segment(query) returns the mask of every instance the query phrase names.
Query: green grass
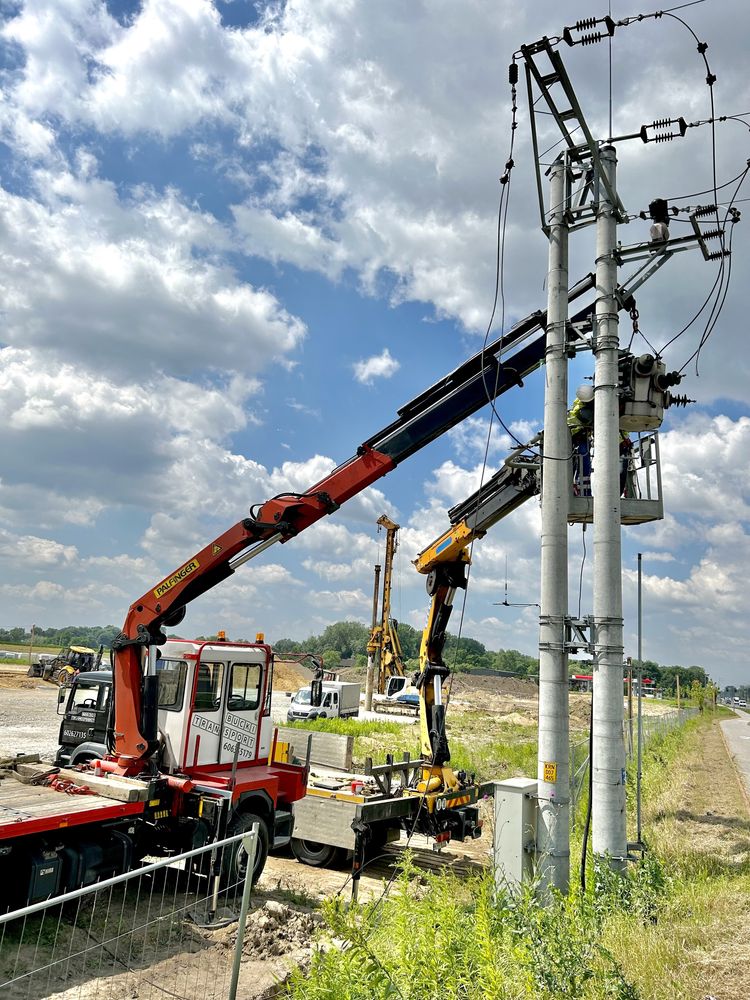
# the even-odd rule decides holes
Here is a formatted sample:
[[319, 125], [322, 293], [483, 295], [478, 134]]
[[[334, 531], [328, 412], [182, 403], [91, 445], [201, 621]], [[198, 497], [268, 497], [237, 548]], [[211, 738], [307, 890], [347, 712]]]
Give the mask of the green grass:
[[[12, 652], [19, 652], [28, 653], [30, 648], [28, 643], [23, 644], [7, 643], [0, 642], [0, 649]], [[33, 651], [37, 652], [41, 650], [53, 650], [57, 653], [61, 647], [59, 643], [49, 645], [42, 642], [35, 641], [32, 648]]]
[[[487, 713], [466, 712], [449, 719], [448, 732], [452, 768], [476, 774], [478, 780], [483, 781], [525, 774], [536, 774], [536, 728], [497, 723], [494, 716]], [[354, 737], [353, 758], [355, 767], [362, 767], [366, 758], [370, 756], [375, 764], [384, 762], [387, 753], [391, 753], [397, 758], [406, 751], [413, 757], [419, 756], [419, 726], [385, 721], [360, 721], [356, 719], [320, 719], [315, 721], [293, 723], [293, 727]], [[461, 735], [453, 737], [453, 731]]]
[[[569, 898], [555, 896], [546, 908], [539, 907], [529, 886], [517, 893], [495, 888], [491, 873], [463, 880], [453, 875], [425, 873], [415, 869], [407, 853], [397, 882], [387, 900], [347, 909], [337, 898], [323, 907], [330, 933], [347, 946], [314, 952], [310, 970], [292, 975], [288, 993], [296, 1000], [377, 1000], [400, 997], [404, 1000], [521, 1000], [639, 1000], [640, 996], [617, 960], [599, 942], [599, 935], [622, 901], [607, 885], [585, 896], [573, 892]], [[628, 901], [633, 919], [649, 922], [653, 910], [654, 884], [661, 876], [653, 867], [628, 880]]]

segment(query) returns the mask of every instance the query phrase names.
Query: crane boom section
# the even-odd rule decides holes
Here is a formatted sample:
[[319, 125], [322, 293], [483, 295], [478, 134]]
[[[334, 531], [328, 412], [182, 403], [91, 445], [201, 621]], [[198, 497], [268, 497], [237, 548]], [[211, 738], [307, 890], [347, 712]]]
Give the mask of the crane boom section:
[[538, 468], [509, 466], [504, 465], [492, 478], [463, 503], [451, 509], [449, 513], [453, 525], [422, 551], [413, 562], [419, 572], [426, 575], [438, 564], [460, 560], [470, 562], [466, 550], [475, 539], [483, 537], [492, 526], [512, 512], [531, 496], [540, 491]]
[[442, 685], [451, 672], [442, 657], [456, 590], [467, 587], [467, 568], [471, 561], [470, 546], [475, 539], [483, 537], [491, 527], [540, 490], [540, 459], [535, 455], [521, 457], [526, 447], [514, 450], [498, 472], [463, 502], [448, 511], [452, 526], [420, 553], [414, 563], [419, 572], [427, 575], [427, 589], [432, 601], [420, 646], [420, 672], [416, 681], [420, 697], [420, 735], [422, 756], [430, 763], [423, 771], [424, 787], [449, 788], [454, 786], [456, 778], [449, 765], [450, 753], [445, 726], [445, 708], [442, 698]]

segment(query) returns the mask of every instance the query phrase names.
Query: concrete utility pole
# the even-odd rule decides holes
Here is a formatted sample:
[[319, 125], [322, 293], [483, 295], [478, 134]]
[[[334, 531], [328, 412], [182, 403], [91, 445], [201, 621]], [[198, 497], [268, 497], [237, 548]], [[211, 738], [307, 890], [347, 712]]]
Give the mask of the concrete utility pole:
[[568, 388], [566, 344], [568, 311], [568, 226], [566, 214], [566, 159], [562, 155], [551, 167], [547, 337], [546, 341], [542, 497], [540, 630], [539, 649], [539, 701], [537, 850], [542, 893], [551, 886], [567, 893], [569, 881], [569, 738], [568, 659], [565, 645], [568, 604], [568, 513], [571, 470], [571, 439], [567, 424]]
[[639, 552], [637, 557], [638, 577], [638, 598], [637, 611], [638, 633], [637, 639], [638, 645], [638, 714], [637, 749], [636, 804], [637, 834], [636, 838], [638, 845], [642, 843], [641, 787], [642, 775], [642, 753], [643, 745], [642, 718], [643, 676], [642, 653], [642, 553]]
[[[368, 648], [368, 655], [365, 694], [365, 711], [372, 711], [372, 704], [374, 680], [376, 665], [376, 653]], [[379, 589], [381, 568], [380, 564], [375, 564], [373, 603], [371, 629], [371, 636], [376, 628], [378, 619]]]
[[[605, 185], [600, 182], [596, 224], [595, 393], [594, 419], [595, 485], [593, 493], [594, 557], [594, 587], [593, 594], [594, 628], [593, 732], [594, 744], [592, 802], [592, 843], [595, 859], [600, 861], [607, 857], [614, 870], [623, 870], [626, 864], [627, 844], [625, 801], [625, 768], [623, 674], [624, 667], [621, 568], [621, 527], [619, 438], [618, 311], [614, 294], [617, 286], [617, 266], [613, 254], [617, 239], [616, 215]], [[616, 192], [616, 153], [612, 146], [604, 146], [599, 153], [611, 192]]]

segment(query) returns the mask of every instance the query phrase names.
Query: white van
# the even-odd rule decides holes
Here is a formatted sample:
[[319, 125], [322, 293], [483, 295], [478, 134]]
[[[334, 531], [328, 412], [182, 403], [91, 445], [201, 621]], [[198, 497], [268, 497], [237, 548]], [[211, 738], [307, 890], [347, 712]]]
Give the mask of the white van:
[[290, 722], [320, 718], [344, 718], [357, 716], [359, 712], [361, 686], [357, 683], [337, 681], [323, 681], [322, 686], [322, 697], [320, 706], [312, 706], [312, 690], [310, 685], [302, 688], [294, 695], [287, 713], [287, 721]]

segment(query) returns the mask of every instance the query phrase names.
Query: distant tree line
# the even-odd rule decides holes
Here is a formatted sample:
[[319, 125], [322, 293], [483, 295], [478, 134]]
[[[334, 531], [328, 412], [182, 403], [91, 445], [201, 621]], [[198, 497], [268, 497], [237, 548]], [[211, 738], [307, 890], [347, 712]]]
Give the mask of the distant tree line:
[[[370, 631], [364, 624], [352, 621], [342, 621], [329, 626], [319, 635], [312, 635], [301, 641], [282, 638], [272, 644], [277, 654], [309, 652], [322, 656], [326, 666], [337, 666], [342, 659], [354, 659], [355, 666], [364, 666], [366, 662], [366, 648]], [[451, 669], [460, 672], [479, 670], [504, 671], [523, 676], [535, 676], [538, 672], [538, 659], [515, 650], [490, 651], [478, 640], [468, 637], [458, 637], [448, 632], [444, 653], [444, 659]], [[406, 623], [398, 623], [398, 633], [406, 667], [410, 670], [418, 669], [421, 632]]]
[[[468, 637], [457, 637], [449, 632], [443, 657], [451, 669], [460, 672], [488, 670], [532, 677], [538, 676], [539, 659], [514, 649], [489, 650], [478, 640]], [[360, 622], [342, 621], [329, 626], [319, 635], [312, 635], [301, 641], [282, 638], [273, 644], [276, 653], [311, 652], [323, 656], [326, 666], [336, 667], [342, 659], [354, 658], [355, 665], [362, 666], [366, 663], [366, 648], [370, 629]], [[685, 667], [678, 665], [663, 666], [652, 660], [643, 660], [644, 677], [651, 679], [668, 696], [675, 696], [678, 674], [682, 693], [687, 697], [695, 681], [703, 689], [710, 680], [704, 668], [696, 665]], [[398, 623], [398, 632], [406, 665], [410, 670], [418, 668], [421, 632], [406, 623]], [[579, 664], [571, 664], [571, 673], [580, 670]]]
[[[46, 645], [64, 647], [70, 645], [81, 645], [96, 649], [100, 644], [110, 649], [113, 640], [121, 629], [114, 626], [67, 626], [62, 628], [48, 628], [36, 627], [34, 631], [34, 642], [39, 645]], [[0, 643], [30, 645], [32, 638], [30, 631], [24, 628], [0, 629]]]
[[[366, 665], [366, 650], [370, 629], [357, 621], [341, 621], [328, 626], [320, 635], [312, 635], [301, 641], [283, 638], [272, 644], [278, 654], [307, 652], [321, 655], [327, 667], [336, 668], [342, 660], [353, 659], [356, 667]], [[479, 640], [448, 634], [443, 658], [451, 669], [460, 672], [487, 670], [534, 677], [538, 674], [538, 659], [513, 649], [488, 650]], [[109, 626], [67, 626], [61, 629], [36, 627], [35, 643], [59, 646], [82, 645], [97, 648], [101, 644], [109, 649], [120, 628]], [[649, 678], [670, 697], [675, 695], [678, 674], [682, 691], [687, 695], [694, 682], [704, 689], [710, 679], [702, 666], [661, 665], [652, 660], [643, 660], [644, 677]], [[418, 669], [421, 632], [406, 623], [398, 623], [398, 633], [406, 666], [410, 670]], [[26, 628], [0, 629], [0, 643], [29, 644], [32, 636]], [[195, 637], [200, 640], [216, 640], [217, 635]], [[571, 673], [580, 670], [580, 664], [571, 664]], [[237, 637], [236, 641], [253, 641]]]
[[[642, 664], [644, 678], [648, 678], [655, 681], [654, 687], [662, 690], [668, 696], [676, 696], [677, 678], [679, 674], [681, 693], [687, 696], [695, 681], [700, 688], [705, 688], [709, 681], [708, 673], [702, 667], [695, 665], [687, 667], [679, 665], [663, 666], [652, 660], [644, 660]], [[634, 672], [637, 667], [637, 661], [633, 660], [633, 666]]]

